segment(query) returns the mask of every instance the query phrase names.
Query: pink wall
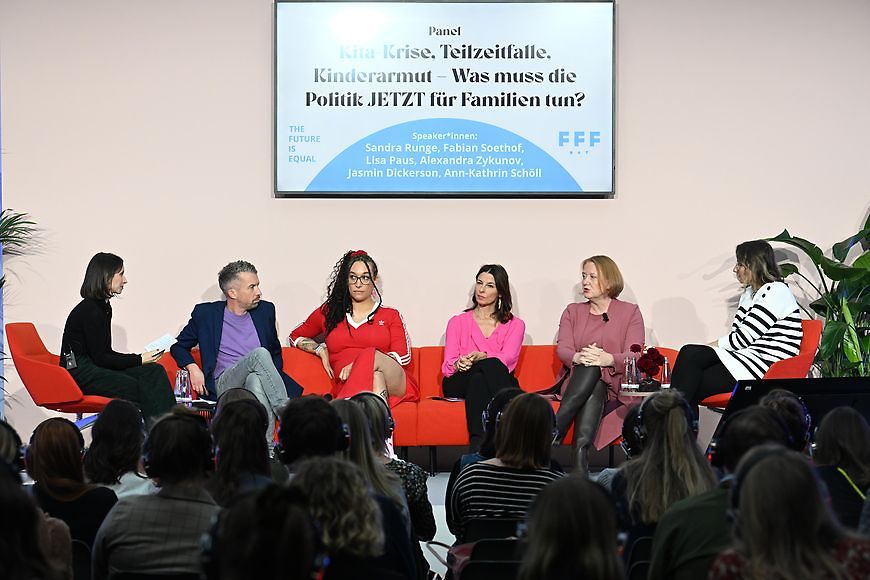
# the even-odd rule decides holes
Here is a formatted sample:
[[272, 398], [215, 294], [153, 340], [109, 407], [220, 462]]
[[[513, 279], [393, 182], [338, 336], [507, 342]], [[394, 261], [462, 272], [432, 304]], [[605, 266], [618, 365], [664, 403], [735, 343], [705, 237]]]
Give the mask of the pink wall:
[[[870, 4], [855, 0], [736, 0], [725, 4], [684, 0], [624, 0], [618, 4], [618, 196], [612, 200], [284, 200], [271, 198], [272, 4], [267, 0], [44, 3], [0, 0], [0, 92], [2, 99], [4, 206], [31, 213], [43, 229], [37, 253], [7, 260], [6, 321], [33, 320], [52, 351], [58, 349], [65, 316], [74, 304], [86, 262], [95, 251], [110, 250], [124, 257], [130, 285], [115, 303], [115, 348], [138, 352], [151, 338], [180, 329], [195, 302], [217, 298], [216, 271], [230, 259], [247, 258], [259, 266], [264, 294], [277, 304], [282, 336], [320, 302], [333, 263], [346, 248], [365, 248], [379, 261], [386, 303], [401, 308], [415, 345], [440, 343], [448, 317], [465, 306], [477, 266], [490, 260], [504, 264], [511, 274], [517, 314], [527, 321], [527, 343], [552, 343], [562, 308], [574, 298], [580, 259], [595, 253], [608, 253], [620, 264], [628, 284], [623, 297], [641, 304], [649, 341], [674, 346], [690, 341], [708, 341], [726, 330], [738, 290], [730, 271], [736, 242], [777, 233], [786, 227], [827, 247], [852, 233], [862, 224], [870, 198], [870, 117], [865, 106], [870, 100]], [[6, 410], [12, 422], [25, 434], [42, 418], [7, 363]]]

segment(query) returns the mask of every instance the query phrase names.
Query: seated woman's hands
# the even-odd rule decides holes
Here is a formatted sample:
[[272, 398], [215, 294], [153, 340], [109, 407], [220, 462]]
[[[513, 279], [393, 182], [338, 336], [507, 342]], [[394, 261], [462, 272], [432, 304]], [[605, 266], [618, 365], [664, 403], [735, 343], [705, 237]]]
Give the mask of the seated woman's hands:
[[575, 354], [572, 360], [577, 365], [593, 366], [606, 367], [613, 366], [614, 362], [614, 357], [609, 353], [597, 346], [597, 342], [583, 348]]
[[487, 353], [476, 351], [467, 354], [459, 358], [454, 364], [454, 369], [458, 372], [463, 372], [469, 370], [474, 363], [488, 357]]

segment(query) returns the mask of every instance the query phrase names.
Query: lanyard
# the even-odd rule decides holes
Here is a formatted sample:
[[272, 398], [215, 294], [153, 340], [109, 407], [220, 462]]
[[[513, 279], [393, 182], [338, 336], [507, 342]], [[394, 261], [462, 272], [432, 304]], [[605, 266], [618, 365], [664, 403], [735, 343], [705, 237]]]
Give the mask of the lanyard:
[[846, 472], [846, 471], [838, 466], [837, 471], [842, 475], [861, 498], [862, 500], [866, 500], [866, 496], [858, 487]]

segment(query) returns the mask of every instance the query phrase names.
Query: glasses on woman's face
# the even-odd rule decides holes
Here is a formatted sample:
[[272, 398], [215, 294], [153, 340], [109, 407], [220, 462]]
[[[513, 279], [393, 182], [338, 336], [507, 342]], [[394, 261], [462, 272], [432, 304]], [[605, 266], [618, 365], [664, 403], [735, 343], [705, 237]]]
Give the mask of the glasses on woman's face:
[[372, 280], [371, 276], [367, 274], [363, 274], [362, 276], [358, 276], [352, 273], [350, 273], [348, 277], [348, 281], [350, 285], [356, 285], [358, 281], [363, 285], [367, 285], [371, 284]]

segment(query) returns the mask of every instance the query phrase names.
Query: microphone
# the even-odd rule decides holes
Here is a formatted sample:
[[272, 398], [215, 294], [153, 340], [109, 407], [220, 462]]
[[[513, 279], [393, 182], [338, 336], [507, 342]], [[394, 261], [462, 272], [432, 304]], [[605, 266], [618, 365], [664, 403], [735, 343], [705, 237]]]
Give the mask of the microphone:
[[603, 323], [604, 321], [606, 324], [609, 320], [608, 314], [606, 312], [602, 314]]

